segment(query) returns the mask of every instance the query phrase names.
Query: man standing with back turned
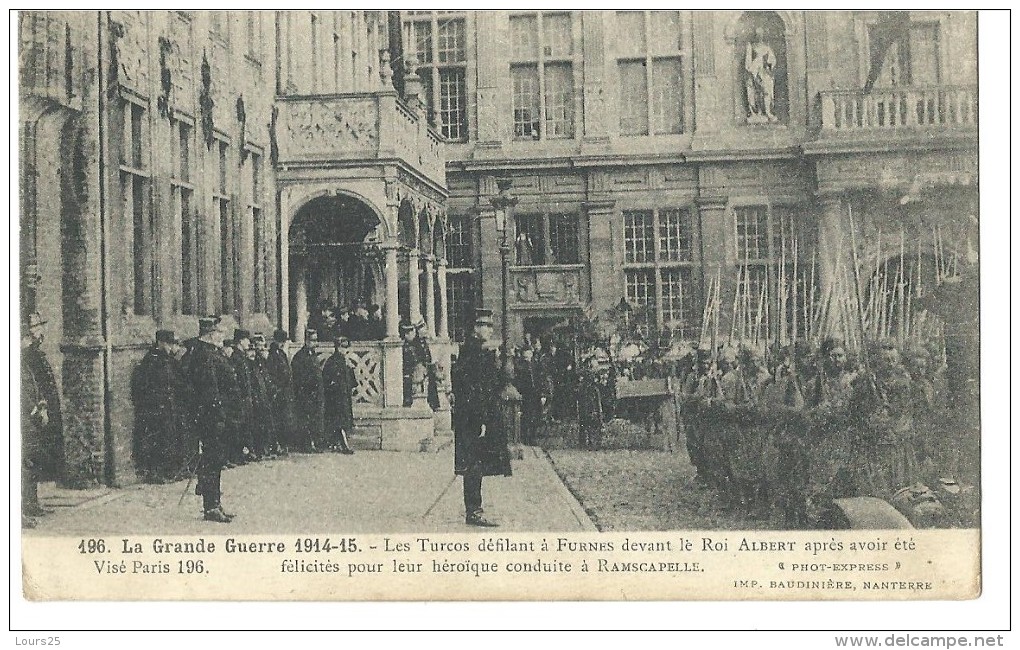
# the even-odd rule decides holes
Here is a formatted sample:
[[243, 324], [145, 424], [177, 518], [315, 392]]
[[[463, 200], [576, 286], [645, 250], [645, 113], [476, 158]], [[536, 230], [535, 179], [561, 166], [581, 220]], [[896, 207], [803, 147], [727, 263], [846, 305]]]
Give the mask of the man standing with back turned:
[[463, 476], [466, 523], [473, 526], [492, 527], [498, 526], [483, 516], [481, 489], [483, 476], [511, 476], [511, 468], [506, 433], [500, 423], [499, 397], [501, 386], [501, 373], [494, 349], [486, 349], [485, 344], [493, 335], [492, 310], [477, 309], [473, 334], [463, 344], [452, 378], [455, 401], [453, 420], [455, 435], [455, 474]]

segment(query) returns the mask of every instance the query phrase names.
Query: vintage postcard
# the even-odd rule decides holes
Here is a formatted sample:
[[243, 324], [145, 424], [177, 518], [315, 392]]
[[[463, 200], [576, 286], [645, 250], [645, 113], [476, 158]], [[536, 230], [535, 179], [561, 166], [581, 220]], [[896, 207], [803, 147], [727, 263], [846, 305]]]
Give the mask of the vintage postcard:
[[20, 270], [21, 590], [28, 600], [965, 600], [982, 593], [979, 374], [978, 14], [974, 11], [409, 10], [25, 11], [16, 13]]

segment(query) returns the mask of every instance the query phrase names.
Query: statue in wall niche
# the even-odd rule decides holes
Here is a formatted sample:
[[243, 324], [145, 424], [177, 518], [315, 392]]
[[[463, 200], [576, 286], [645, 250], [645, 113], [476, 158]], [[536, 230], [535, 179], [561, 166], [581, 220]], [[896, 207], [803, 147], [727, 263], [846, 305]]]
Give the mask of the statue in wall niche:
[[753, 124], [779, 122], [778, 118], [775, 114], [775, 73], [778, 59], [772, 47], [765, 41], [764, 32], [761, 28], [755, 28], [753, 38], [746, 44], [745, 62], [748, 123]]

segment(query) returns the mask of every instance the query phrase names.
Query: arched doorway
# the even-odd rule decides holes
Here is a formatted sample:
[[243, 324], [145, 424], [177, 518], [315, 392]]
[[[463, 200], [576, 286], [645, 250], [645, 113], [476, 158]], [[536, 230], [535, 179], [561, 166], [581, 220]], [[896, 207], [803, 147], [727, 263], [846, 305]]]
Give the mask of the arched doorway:
[[325, 196], [314, 199], [302, 207], [292, 222], [289, 233], [289, 324], [295, 340], [302, 341], [307, 327], [319, 330], [319, 340], [325, 339], [333, 325], [323, 321], [329, 311], [335, 319], [344, 308], [383, 315], [385, 298], [384, 261], [378, 249], [380, 220], [375, 211], [364, 202], [349, 196]]

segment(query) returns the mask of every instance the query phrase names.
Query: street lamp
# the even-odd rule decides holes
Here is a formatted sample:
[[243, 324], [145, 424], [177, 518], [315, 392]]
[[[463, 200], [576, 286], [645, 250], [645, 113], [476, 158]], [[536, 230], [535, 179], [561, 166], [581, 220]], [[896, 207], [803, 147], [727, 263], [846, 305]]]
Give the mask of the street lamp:
[[495, 223], [497, 231], [501, 236], [500, 245], [502, 285], [502, 333], [504, 356], [504, 368], [507, 364], [509, 359], [509, 326], [508, 309], [509, 273], [510, 255], [512, 250], [509, 235], [509, 226], [511, 213], [519, 198], [509, 193], [514, 181], [510, 178], [497, 179], [498, 195], [489, 199], [495, 211]]

